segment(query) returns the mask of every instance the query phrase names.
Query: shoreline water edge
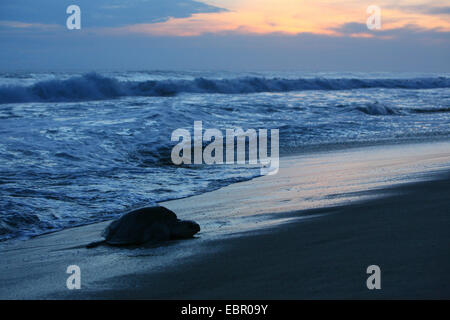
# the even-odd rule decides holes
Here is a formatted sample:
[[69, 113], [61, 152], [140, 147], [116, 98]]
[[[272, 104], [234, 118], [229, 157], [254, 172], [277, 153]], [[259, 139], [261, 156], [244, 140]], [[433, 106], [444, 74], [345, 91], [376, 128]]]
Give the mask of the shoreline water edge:
[[[359, 149], [282, 158], [279, 175], [261, 177], [188, 198], [161, 203], [182, 218], [193, 218], [202, 225], [202, 232], [193, 240], [168, 243], [159, 247], [125, 248], [104, 247], [88, 250], [83, 245], [96, 238], [108, 222], [68, 229], [22, 241], [14, 241], [2, 246], [0, 297], [4, 299], [29, 298], [43, 299], [140, 298], [172, 299], [197, 298], [205, 299], [238, 298], [380, 298], [449, 297], [448, 267], [448, 207], [450, 150], [448, 141], [422, 144], [367, 147]], [[381, 290], [374, 292], [366, 288], [366, 267], [374, 264], [380, 266], [384, 275]], [[83, 275], [81, 290], [68, 290], [66, 286], [66, 268], [71, 265], [79, 266]], [[333, 276], [333, 270], [343, 270], [339, 277]], [[188, 275], [183, 282], [180, 278], [182, 274]]]

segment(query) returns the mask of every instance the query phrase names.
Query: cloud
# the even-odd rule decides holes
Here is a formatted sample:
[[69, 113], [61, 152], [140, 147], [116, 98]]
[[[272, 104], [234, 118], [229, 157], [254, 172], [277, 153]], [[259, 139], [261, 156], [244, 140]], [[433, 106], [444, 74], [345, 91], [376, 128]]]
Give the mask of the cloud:
[[417, 41], [428, 41], [437, 40], [450, 42], [450, 32], [446, 30], [442, 30], [439, 28], [428, 29], [416, 24], [409, 24], [396, 28], [376, 30], [372, 31], [367, 28], [366, 24], [354, 22], [350, 22], [331, 29], [341, 36], [364, 37], [370, 37], [382, 39], [413, 38]]
[[[74, 0], [82, 8], [82, 27], [102, 34], [145, 34], [149, 36], [198, 36], [204, 34], [283, 34], [290, 35], [306, 33], [337, 35], [343, 34], [355, 37], [371, 37], [375, 33], [367, 31], [364, 26], [367, 18], [366, 9], [369, 2], [353, 0], [339, 1], [323, 0], [319, 2], [307, 0], [176, 0]], [[396, 29], [413, 24], [418, 24], [425, 29], [441, 28], [450, 31], [450, 22], [441, 15], [449, 11], [449, 7], [443, 1], [424, 2], [420, 5], [398, 5], [392, 0], [378, 0], [382, 10], [382, 21], [383, 29]], [[64, 26], [67, 16], [65, 10], [70, 0], [40, 0], [38, 9], [35, 0], [0, 0], [0, 20], [17, 21], [24, 23], [48, 24]]]
[[425, 12], [429, 14], [444, 15], [450, 15], [450, 6], [445, 6], [441, 7], [438, 7], [426, 9]]
[[[372, 37], [374, 32], [369, 32], [364, 26], [368, 17], [366, 10], [369, 2], [352, 0], [340, 1], [323, 0], [319, 2], [306, 0], [214, 0], [214, 4], [228, 8], [230, 10], [207, 13], [197, 13], [187, 17], [178, 18], [174, 17], [160, 22], [142, 23], [136, 23], [113, 31], [121, 34], [126, 33], [134, 33], [145, 34], [149, 36], [198, 36], [204, 34], [215, 34], [219, 35], [228, 34], [280, 34], [291, 35], [307, 33], [334, 35], [344, 34], [354, 37]], [[450, 21], [434, 14], [419, 12], [411, 12], [411, 8], [398, 6], [393, 0], [380, 0], [383, 29], [395, 29], [414, 24], [420, 25], [421, 28], [430, 30], [438, 28], [450, 31]], [[442, 11], [444, 7], [439, 3], [433, 5], [421, 6], [432, 12]]]
[[348, 35], [353, 34], [367, 33], [368, 31], [366, 24], [362, 23], [354, 22], [351, 22], [340, 25], [339, 27], [337, 27], [332, 28], [332, 29], [340, 34]]
[[80, 71], [125, 70], [222, 70], [253, 71], [262, 70], [343, 71], [417, 71], [450, 72], [450, 63], [448, 56], [450, 41], [441, 41], [450, 37], [448, 33], [437, 31], [429, 31], [407, 28], [405, 29], [382, 31], [395, 37], [390, 39], [322, 35], [307, 33], [296, 35], [275, 34], [263, 35], [223, 34], [209, 34], [192, 37], [169, 37], [132, 34], [97, 37], [94, 33], [83, 37], [69, 32], [57, 39], [53, 37], [36, 37], [28, 35], [14, 36], [0, 36], [0, 42], [5, 45], [0, 52], [0, 69], [6, 71], [13, 70], [76, 70]]
[[19, 29], [39, 28], [40, 29], [53, 29], [59, 26], [53, 25], [52, 25], [36, 23], [28, 23], [17, 21], [0, 21], [0, 27], [6, 28]]
[[132, 24], [161, 22], [166, 21], [171, 18], [183, 18], [188, 17], [195, 13], [202, 13], [223, 12], [225, 9], [192, 0], [90, 0], [65, 1], [45, 0], [26, 0], [0, 0], [0, 21], [19, 21], [25, 23], [32, 23], [65, 25], [67, 17], [66, 8], [71, 4], [77, 4], [81, 9], [83, 27], [118, 27]]
[[417, 5], [393, 4], [388, 7], [394, 9], [408, 13], [412, 13], [426, 15], [450, 15], [450, 6], [446, 5], [445, 1], [441, 3], [435, 0], [430, 2], [430, 1], [422, 3]]
[[[116, 69], [218, 69], [249, 70], [254, 69], [277, 70], [357, 70], [450, 71], [450, 61], [447, 56], [450, 49], [450, 21], [443, 15], [414, 13], [382, 4], [382, 30], [368, 31], [366, 25], [366, 4], [349, 0], [344, 1], [276, 0], [204, 0], [208, 5], [190, 0], [95, 0], [57, 0], [43, 0], [37, 1], [15, 0], [0, 0], [0, 44], [0, 69], [6, 70], [27, 69], [64, 70], [70, 68], [87, 70]], [[70, 31], [65, 28], [66, 8], [69, 3], [79, 3], [82, 10], [82, 30]], [[441, 7], [441, 12], [445, 4], [437, 3], [433, 8]], [[49, 29], [51, 25], [59, 28]]]

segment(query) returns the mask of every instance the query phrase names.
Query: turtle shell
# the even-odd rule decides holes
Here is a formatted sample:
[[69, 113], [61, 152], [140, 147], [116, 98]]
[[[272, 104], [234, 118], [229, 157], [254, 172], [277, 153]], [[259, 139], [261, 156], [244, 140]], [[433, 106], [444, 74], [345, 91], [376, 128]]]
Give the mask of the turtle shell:
[[102, 235], [105, 237], [105, 241], [110, 244], [115, 245], [140, 244], [153, 240], [165, 240], [170, 238], [170, 227], [178, 221], [176, 214], [167, 208], [156, 206], [135, 210], [127, 213], [118, 219], [112, 222], [104, 231]]

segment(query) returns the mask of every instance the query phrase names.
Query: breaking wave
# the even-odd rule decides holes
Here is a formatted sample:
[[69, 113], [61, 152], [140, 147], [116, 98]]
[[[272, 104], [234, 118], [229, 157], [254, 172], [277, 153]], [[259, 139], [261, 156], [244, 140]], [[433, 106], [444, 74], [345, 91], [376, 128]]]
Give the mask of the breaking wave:
[[127, 96], [172, 96], [180, 93], [243, 94], [265, 92], [281, 92], [311, 90], [343, 90], [377, 88], [394, 89], [419, 89], [450, 88], [450, 78], [445, 77], [402, 79], [372, 79], [338, 78], [333, 79], [325, 78], [310, 78], [288, 79], [279, 78], [247, 77], [228, 79], [214, 79], [198, 78], [191, 80], [182, 80], [178, 79], [170, 80], [132, 81], [121, 81], [94, 73], [89, 73], [84, 75], [72, 77], [64, 80], [53, 80], [41, 81], [29, 86], [20, 86], [14, 85], [0, 86], [0, 103], [39, 102], [44, 102], [100, 100], [110, 99]]
[[393, 115], [400, 114], [400, 111], [384, 105], [377, 102], [373, 103], [371, 103], [364, 105], [356, 107], [356, 111], [357, 110], [364, 113], [368, 115]]

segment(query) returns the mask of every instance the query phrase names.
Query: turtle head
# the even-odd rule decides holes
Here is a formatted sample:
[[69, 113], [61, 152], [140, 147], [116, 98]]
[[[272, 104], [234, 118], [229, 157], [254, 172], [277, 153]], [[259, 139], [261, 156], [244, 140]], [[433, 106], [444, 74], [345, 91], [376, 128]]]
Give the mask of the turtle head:
[[178, 220], [176, 224], [172, 227], [171, 234], [173, 238], [189, 238], [194, 236], [194, 234], [198, 233], [200, 230], [200, 225], [193, 221], [188, 221]]

